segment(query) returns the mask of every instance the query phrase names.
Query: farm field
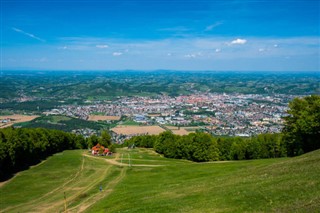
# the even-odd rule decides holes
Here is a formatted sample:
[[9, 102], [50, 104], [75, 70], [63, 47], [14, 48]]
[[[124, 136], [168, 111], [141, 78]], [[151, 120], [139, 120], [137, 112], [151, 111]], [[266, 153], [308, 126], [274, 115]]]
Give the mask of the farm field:
[[96, 115], [90, 115], [88, 119], [90, 121], [107, 121], [105, 120], [113, 121], [117, 121], [121, 119], [121, 117], [119, 116], [112, 116]]
[[194, 133], [197, 128], [198, 130], [198, 127], [179, 127], [181, 128], [174, 126], [168, 126], [167, 124], [166, 128], [167, 128], [171, 131], [172, 131], [173, 134], [180, 135], [188, 135], [190, 133]]
[[110, 129], [114, 132], [118, 134], [129, 135], [146, 134], [152, 135], [156, 135], [160, 134], [160, 133], [165, 131], [165, 129], [164, 129], [159, 126], [131, 126], [119, 125], [114, 128]]
[[3, 128], [11, 126], [16, 123], [26, 122], [31, 121], [39, 117], [40, 116], [32, 116], [24, 115], [14, 114], [16, 115], [12, 115], [0, 116], [0, 120], [9, 119], [11, 120], [7, 123], [0, 123], [0, 128]]
[[[315, 151], [295, 158], [290, 158], [204, 163], [195, 163], [183, 160], [169, 159], [162, 157], [150, 149], [124, 149], [118, 149], [118, 153], [111, 157], [98, 157], [92, 156], [85, 150], [66, 151], [56, 154], [40, 164], [28, 170], [21, 172], [12, 179], [0, 187], [0, 212], [63, 212], [66, 206], [67, 212], [317, 212], [320, 207], [320, 150]], [[66, 196], [66, 203], [64, 199], [64, 192]]]

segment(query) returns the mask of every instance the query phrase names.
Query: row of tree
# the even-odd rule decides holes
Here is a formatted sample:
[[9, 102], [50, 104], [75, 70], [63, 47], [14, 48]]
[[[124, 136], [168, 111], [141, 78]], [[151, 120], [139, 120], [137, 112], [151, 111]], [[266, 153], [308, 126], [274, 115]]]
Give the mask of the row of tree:
[[87, 147], [86, 140], [82, 136], [64, 132], [65, 131], [43, 129], [43, 128], [32, 129], [22, 128], [14, 129], [16, 128], [7, 128], [3, 129], [0, 129], [0, 180], [6, 178], [11, 174], [17, 171], [28, 168], [29, 166], [37, 163], [49, 156], [55, 153], [70, 149], [83, 148]]
[[168, 158], [185, 159], [200, 162], [222, 160], [241, 160], [248, 159], [271, 158], [286, 156], [286, 150], [285, 145], [280, 134], [263, 134], [250, 138], [233, 137], [227, 138], [218, 138], [206, 133], [192, 133], [183, 136], [175, 135], [168, 131], [156, 136], [147, 135], [134, 137], [126, 141], [126, 145], [130, 146], [134, 145], [139, 147], [152, 148], [158, 153], [163, 155]]

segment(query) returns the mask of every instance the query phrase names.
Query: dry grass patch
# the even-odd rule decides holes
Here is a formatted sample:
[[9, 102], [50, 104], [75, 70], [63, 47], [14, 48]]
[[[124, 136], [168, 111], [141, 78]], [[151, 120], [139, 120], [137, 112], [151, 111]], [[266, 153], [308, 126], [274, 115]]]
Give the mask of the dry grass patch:
[[103, 121], [107, 120], [116, 121], [121, 119], [121, 117], [119, 116], [110, 116], [94, 115], [90, 115], [88, 119], [90, 121]]
[[27, 122], [35, 119], [36, 118], [40, 117], [38, 116], [33, 116], [21, 115], [18, 114], [14, 115], [10, 115], [4, 116], [0, 116], [0, 120], [10, 120], [6, 123], [0, 123], [0, 128], [3, 128], [11, 126], [16, 123], [25, 122]]
[[166, 130], [158, 126], [117, 126], [117, 127], [110, 129], [114, 132], [118, 134], [127, 135], [139, 135], [146, 134], [153, 135], [157, 135], [165, 131]]
[[188, 135], [190, 133], [196, 132], [194, 131], [199, 128], [197, 127], [179, 127], [181, 128], [174, 126], [166, 126], [166, 128], [170, 130], [170, 132], [171, 130], [173, 134], [179, 135], [183, 136], [181, 135]]

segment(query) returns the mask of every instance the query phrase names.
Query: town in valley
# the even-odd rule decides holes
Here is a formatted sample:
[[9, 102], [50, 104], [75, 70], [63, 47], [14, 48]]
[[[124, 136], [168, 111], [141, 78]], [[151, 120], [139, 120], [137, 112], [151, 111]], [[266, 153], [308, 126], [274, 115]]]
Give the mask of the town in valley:
[[[150, 134], [158, 134], [167, 130], [180, 135], [184, 135], [197, 131], [204, 131], [216, 136], [232, 136], [249, 137], [265, 133], [278, 133], [282, 131], [283, 117], [287, 115], [288, 104], [293, 98], [306, 96], [318, 92], [319, 75], [315, 73], [272, 73], [236, 72], [232, 73], [220, 72], [180, 72], [168, 71], [140, 72], [132, 71], [104, 72], [20, 72], [7, 72], [1, 79], [2, 93], [0, 98], [1, 104], [1, 127], [13, 125], [17, 127], [43, 127], [63, 130], [80, 134], [86, 137], [95, 134], [99, 134], [104, 128], [112, 134], [114, 143], [122, 143], [131, 136]], [[11, 116], [15, 114], [25, 115], [21, 120]], [[26, 119], [26, 115], [33, 116], [30, 120]]]

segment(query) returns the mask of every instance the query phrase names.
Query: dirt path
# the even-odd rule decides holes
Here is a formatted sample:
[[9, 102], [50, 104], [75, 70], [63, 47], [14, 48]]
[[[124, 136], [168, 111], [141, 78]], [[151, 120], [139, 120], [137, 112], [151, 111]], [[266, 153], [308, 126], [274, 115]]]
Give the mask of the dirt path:
[[[118, 162], [119, 158], [120, 160], [120, 155], [119, 153], [115, 153], [116, 157], [113, 159], [108, 159], [96, 157], [89, 154], [86, 154], [85, 156], [93, 158], [98, 159], [104, 160], [110, 164], [118, 166], [124, 166], [129, 167], [127, 166], [138, 167], [156, 167], [163, 166], [165, 165], [161, 165], [145, 164], [131, 164], [130, 166], [130, 164]], [[123, 160], [125, 160], [128, 158], [123, 158]], [[147, 161], [149, 160], [145, 160], [143, 161]], [[136, 160], [135, 158], [134, 160]]]
[[[77, 170], [72, 173], [66, 181], [36, 198], [24, 203], [8, 207], [5, 209], [1, 209], [0, 212], [49, 212], [47, 213], [56, 212], [60, 212], [64, 211], [65, 201], [63, 197], [65, 191], [67, 195], [67, 205], [69, 205], [68, 211], [69, 213], [76, 212], [83, 212], [112, 193], [114, 188], [118, 184], [126, 177], [126, 172], [130, 166], [135, 167], [157, 167], [165, 165], [139, 164], [130, 165], [127, 163], [118, 162], [121, 160], [121, 153], [115, 153], [115, 158], [111, 159], [107, 159], [103, 157], [97, 157], [86, 153], [82, 153], [82, 161]], [[99, 169], [93, 171], [92, 176], [87, 176], [86, 174], [90, 169], [90, 165], [92, 165], [93, 159], [105, 162], [100, 165]], [[105, 190], [99, 191], [97, 187], [105, 181], [107, 182], [103, 184]], [[35, 166], [39, 166], [46, 161], [44, 161]], [[128, 161], [124, 157], [122, 160]], [[115, 177], [113, 172], [117, 172]], [[137, 159], [133, 159], [134, 162]], [[6, 183], [12, 180], [12, 179], [6, 182]]]
[[[85, 210], [99, 201], [109, 195], [110, 195], [113, 190], [114, 187], [125, 177], [127, 168], [122, 168], [122, 169], [119, 176], [117, 177], [109, 183], [108, 184], [106, 188], [109, 188], [106, 190], [102, 191], [102, 195], [101, 193], [98, 193], [93, 196], [89, 199], [81, 203], [79, 210], [76, 212], [81, 212], [85, 211]], [[99, 200], [98, 198], [99, 196]]]
[[[124, 166], [121, 170], [119, 175], [106, 185], [106, 190], [104, 190], [95, 194], [94, 194], [83, 201], [79, 204], [73, 207], [68, 209], [69, 212], [83, 212], [91, 206], [98, 202], [102, 199], [109, 195], [110, 195], [113, 190], [114, 187], [125, 177], [127, 168], [125, 167]], [[119, 163], [115, 160], [119, 159], [119, 155], [116, 155], [115, 159], [102, 159], [106, 161], [106, 163], [113, 165], [119, 165], [115, 163], [115, 162]], [[95, 157], [90, 155], [86, 155], [84, 156], [89, 157], [97, 159], [101, 159], [101, 158]]]
[[[108, 174], [111, 167], [111, 166], [107, 168], [106, 169], [100, 176], [100, 177], [94, 180], [92, 180], [90, 184], [85, 187], [81, 187], [78, 191], [70, 196], [67, 196], [67, 203], [68, 205], [71, 203], [76, 201], [78, 197], [84, 194], [97, 186], [105, 177]], [[47, 209], [43, 212], [49, 212], [47, 213], [55, 212], [59, 212], [63, 209], [65, 201], [61, 199], [60, 201], [56, 202], [53, 204], [48, 204], [50, 205], [40, 207], [39, 209], [41, 211], [40, 209]], [[77, 211], [70, 211], [72, 210], [76, 210], [76, 207], [72, 207], [67, 209], [69, 213], [72, 212], [79, 212]], [[83, 203], [84, 202], [91, 197], [95, 196], [97, 194], [94, 194], [76, 206], [82, 205]], [[76, 185], [80, 180], [76, 182], [73, 184]], [[70, 188], [75, 188], [71, 186], [70, 186]]]

